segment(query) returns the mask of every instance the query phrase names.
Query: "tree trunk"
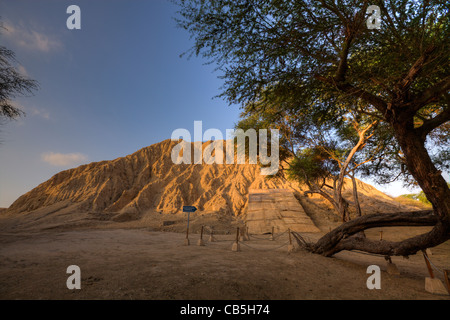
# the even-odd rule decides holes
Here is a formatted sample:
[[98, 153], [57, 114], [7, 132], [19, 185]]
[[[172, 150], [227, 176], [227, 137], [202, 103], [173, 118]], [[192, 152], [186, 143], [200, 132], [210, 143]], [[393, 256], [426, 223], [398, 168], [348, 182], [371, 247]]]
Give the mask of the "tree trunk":
[[353, 158], [358, 151], [362, 149], [367, 141], [370, 137], [366, 136], [367, 132], [372, 128], [377, 125], [378, 121], [374, 121], [364, 129], [358, 129], [359, 123], [355, 121], [354, 123], [354, 127], [358, 132], [359, 139], [356, 145], [352, 149], [344, 162], [340, 167], [340, 171], [339, 176], [335, 179], [334, 184], [334, 199], [338, 205], [339, 212], [342, 217], [342, 221], [345, 222], [349, 221], [350, 219], [348, 208], [349, 204], [342, 196], [342, 192], [345, 181], [345, 176], [349, 174], [348, 168]]
[[337, 191], [336, 184], [337, 178], [334, 178], [333, 189], [332, 187], [333, 192], [333, 196], [329, 195], [328, 193], [324, 191], [314, 183], [308, 182], [306, 183], [309, 189], [308, 191], [304, 192], [304, 195], [311, 194], [315, 193], [320, 195], [329, 202], [333, 206], [337, 213], [339, 217], [341, 217], [343, 222], [349, 221], [348, 207], [348, 203], [343, 197], [341, 192]]
[[348, 203], [344, 198], [342, 195], [342, 190], [344, 182], [345, 176], [344, 174], [346, 169], [342, 168], [341, 169], [340, 175], [336, 178], [334, 179], [333, 188], [333, 198], [336, 205], [336, 208], [340, 217], [342, 218], [342, 222], [346, 222], [349, 221], [348, 207]]
[[353, 189], [353, 196], [355, 204], [356, 214], [357, 217], [361, 217], [362, 215], [359, 199], [358, 195], [356, 179], [352, 173], [351, 177]]
[[397, 124], [393, 124], [397, 140], [405, 156], [406, 162], [408, 169], [415, 179], [431, 203], [441, 223], [449, 229], [450, 223], [450, 190], [445, 180], [442, 176], [441, 172], [436, 169], [424, 145], [424, 141], [414, 129], [412, 123], [408, 125]]
[[[356, 212], [356, 217], [360, 217], [362, 216], [362, 212], [361, 209], [358, 195], [356, 178], [355, 177], [353, 172], [351, 175], [351, 177], [353, 190], [353, 194], [354, 204]], [[360, 238], [365, 238], [366, 236], [364, 231], [361, 231], [354, 236]]]

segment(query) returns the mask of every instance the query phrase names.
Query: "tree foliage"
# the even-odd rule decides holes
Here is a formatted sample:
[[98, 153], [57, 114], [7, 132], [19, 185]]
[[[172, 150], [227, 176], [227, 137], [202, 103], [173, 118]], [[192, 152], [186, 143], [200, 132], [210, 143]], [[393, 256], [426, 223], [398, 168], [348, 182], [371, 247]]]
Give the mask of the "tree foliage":
[[[13, 100], [18, 96], [30, 94], [39, 87], [38, 86], [37, 82], [26, 77], [19, 72], [17, 68], [17, 61], [14, 52], [0, 45], [0, 119], [15, 119], [25, 114], [18, 107], [14, 105]], [[1, 24], [0, 28], [2, 28]]]
[[[389, 158], [378, 157], [376, 169], [387, 177], [392, 175], [392, 166], [401, 173], [410, 175], [422, 189], [431, 203], [438, 219], [431, 219], [435, 224], [433, 230], [426, 234], [378, 249], [388, 254], [407, 254], [447, 240], [450, 236], [450, 190], [441, 174], [448, 164], [450, 105], [449, 1], [381, 0], [344, 0], [340, 1], [324, 0], [180, 0], [179, 25], [190, 33], [195, 43], [190, 53], [202, 56], [216, 65], [224, 81], [222, 96], [231, 103], [251, 104], [270, 99], [289, 115], [314, 113], [326, 121], [334, 121], [352, 113], [372, 123], [378, 122], [377, 144], [385, 142], [382, 150]], [[378, 5], [381, 11], [381, 28], [373, 30], [366, 26], [368, 5]], [[375, 245], [366, 238], [365, 242], [351, 242], [351, 247], [372, 250]], [[332, 242], [318, 241], [315, 251], [333, 253], [337, 251], [322, 249]], [[338, 239], [339, 230], [328, 237]], [[403, 216], [391, 219], [404, 222]], [[440, 145], [430, 150], [436, 140]]]
[[360, 153], [372, 138], [378, 122], [369, 123], [365, 117], [355, 116], [348, 112], [340, 118], [324, 120], [314, 109], [303, 109], [299, 112], [290, 113], [285, 110], [280, 110], [277, 104], [267, 98], [246, 106], [237, 127], [244, 130], [274, 128], [278, 129], [280, 133], [280, 159], [282, 163], [282, 174], [286, 173], [288, 178], [295, 180], [308, 187], [305, 195], [316, 193], [320, 195], [333, 205], [338, 215], [345, 221], [350, 219], [349, 203], [342, 195], [343, 187], [346, 178], [351, 178], [353, 182], [353, 200], [358, 216], [361, 214], [355, 179], [355, 171], [361, 166], [373, 161], [375, 154], [379, 151], [379, 147], [370, 151], [364, 151], [364, 158]]
[[[414, 107], [404, 111], [405, 115], [412, 118], [424, 136], [433, 131], [433, 135], [428, 137], [428, 145], [434, 147], [438, 139], [441, 150], [434, 157], [435, 163], [441, 170], [449, 164], [448, 151], [450, 147], [448, 124], [441, 127], [450, 116], [448, 104], [449, 68], [449, 26], [448, 3], [444, 1], [371, 1], [370, 4], [381, 6], [382, 30], [368, 30], [366, 24], [368, 1], [248, 1], [211, 1], [193, 0], [180, 2], [181, 8], [178, 24], [190, 32], [196, 43], [189, 53], [201, 55], [216, 65], [224, 81], [224, 90], [221, 95], [231, 103], [249, 104], [261, 100], [261, 95], [278, 103], [280, 109], [293, 106], [297, 109], [314, 107], [323, 117], [334, 118], [342, 115], [336, 105], [345, 102], [347, 106], [354, 106], [358, 113], [389, 122], [390, 104], [407, 96], [412, 100], [417, 100]], [[380, 182], [388, 182], [390, 177], [409, 173], [404, 159], [398, 156], [400, 149], [399, 144], [392, 145], [392, 138], [389, 145], [391, 158], [379, 162]]]

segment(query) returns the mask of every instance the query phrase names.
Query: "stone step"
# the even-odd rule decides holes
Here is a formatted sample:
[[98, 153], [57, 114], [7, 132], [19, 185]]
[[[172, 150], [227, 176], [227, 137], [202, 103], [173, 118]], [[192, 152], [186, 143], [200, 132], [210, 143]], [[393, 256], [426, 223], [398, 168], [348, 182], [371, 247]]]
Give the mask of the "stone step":
[[306, 213], [303, 208], [293, 195], [292, 191], [285, 189], [268, 189], [262, 190], [254, 189], [250, 190], [246, 222], [250, 234], [262, 234], [272, 232], [272, 227], [274, 227], [275, 233], [285, 232], [289, 229], [299, 232], [320, 232]]

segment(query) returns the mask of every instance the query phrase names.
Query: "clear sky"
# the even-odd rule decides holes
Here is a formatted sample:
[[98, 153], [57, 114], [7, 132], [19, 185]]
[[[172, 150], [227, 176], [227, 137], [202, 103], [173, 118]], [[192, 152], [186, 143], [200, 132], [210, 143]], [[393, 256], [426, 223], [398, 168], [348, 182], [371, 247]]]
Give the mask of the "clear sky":
[[[203, 129], [216, 128], [223, 132], [234, 127], [240, 111], [238, 106], [230, 106], [221, 99], [212, 99], [219, 93], [222, 83], [212, 65], [207, 65], [199, 58], [180, 58], [180, 54], [189, 49], [193, 44], [185, 30], [177, 29], [175, 21], [176, 6], [167, 0], [3, 0], [0, 3], [1, 20], [5, 28], [0, 36], [0, 43], [15, 52], [21, 72], [38, 81], [41, 88], [32, 96], [17, 98], [16, 103], [27, 113], [26, 117], [0, 126], [0, 207], [7, 207], [17, 198], [60, 171], [93, 161], [110, 160], [130, 154], [144, 147], [170, 138], [173, 131], [178, 128], [185, 128], [192, 132], [195, 119], [203, 121]], [[81, 30], [69, 30], [65, 24], [70, 15], [66, 13], [67, 6], [77, 4], [81, 10]], [[391, 186], [381, 189], [395, 195], [410, 192]]]

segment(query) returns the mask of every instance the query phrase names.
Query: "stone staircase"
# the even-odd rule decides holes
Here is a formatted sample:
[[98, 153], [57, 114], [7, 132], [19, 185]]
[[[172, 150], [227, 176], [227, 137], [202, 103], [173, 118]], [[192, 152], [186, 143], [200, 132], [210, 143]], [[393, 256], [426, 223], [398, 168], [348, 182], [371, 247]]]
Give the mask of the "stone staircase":
[[248, 207], [246, 218], [246, 222], [249, 234], [260, 234], [271, 233], [274, 226], [274, 233], [284, 232], [288, 230], [299, 232], [320, 232], [320, 231], [306, 213], [303, 208], [295, 197], [292, 191], [287, 189], [250, 189]]

